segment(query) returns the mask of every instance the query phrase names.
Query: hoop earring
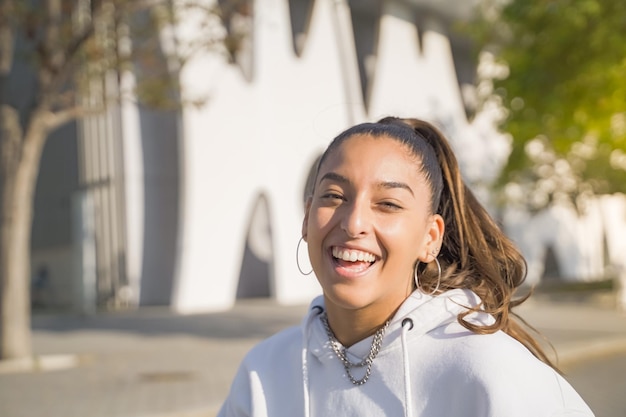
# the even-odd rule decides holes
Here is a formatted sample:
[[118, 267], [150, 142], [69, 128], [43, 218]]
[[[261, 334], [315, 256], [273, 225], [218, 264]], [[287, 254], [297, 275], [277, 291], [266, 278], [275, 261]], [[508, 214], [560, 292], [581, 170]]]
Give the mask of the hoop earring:
[[299, 256], [299, 252], [300, 246], [303, 240], [303, 237], [301, 237], [298, 242], [296, 250], [296, 264], [298, 269], [301, 274], [306, 276], [311, 274], [313, 271], [313, 269], [307, 273], [304, 272], [300, 265]]
[[[434, 261], [436, 262], [438, 270], [438, 277], [437, 284], [434, 290], [426, 295], [433, 295], [439, 290], [441, 281], [442, 273], [441, 265], [436, 257], [434, 257]], [[420, 261], [418, 260], [415, 265], [414, 270], [414, 281], [417, 289], [418, 289], [423, 292], [420, 283], [419, 284], [418, 268]]]

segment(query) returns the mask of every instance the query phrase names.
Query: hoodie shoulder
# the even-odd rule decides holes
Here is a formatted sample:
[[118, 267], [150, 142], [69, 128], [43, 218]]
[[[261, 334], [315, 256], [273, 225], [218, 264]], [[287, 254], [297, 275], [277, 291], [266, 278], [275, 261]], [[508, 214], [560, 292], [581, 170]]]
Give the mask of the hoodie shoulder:
[[[302, 343], [302, 332], [299, 326], [295, 326], [286, 329], [260, 342], [249, 351], [240, 365], [232, 384], [229, 393], [217, 417], [253, 416], [266, 417], [271, 416], [290, 415], [276, 411], [274, 398], [280, 398], [281, 393], [292, 391], [292, 397], [297, 397], [301, 394], [296, 388], [295, 392], [292, 381], [301, 379], [301, 371], [298, 365], [300, 359]], [[297, 407], [298, 401], [293, 402]]]
[[310, 305], [307, 315], [303, 319], [300, 325], [287, 328], [279, 332], [260, 342], [251, 349], [245, 357], [242, 365], [258, 371], [260, 367], [269, 367], [270, 371], [278, 364], [285, 363], [292, 366], [295, 359], [301, 359], [304, 342], [304, 334], [307, 332], [311, 322], [323, 309], [323, 297], [317, 297]]
[[577, 416], [594, 416], [585, 402], [569, 383], [551, 367], [538, 359], [522, 344], [502, 331], [485, 335], [473, 333], [457, 323], [453, 323], [434, 330], [430, 336], [445, 343], [446, 358], [439, 359], [450, 365], [447, 369], [456, 368], [451, 373], [456, 375], [453, 380], [466, 380], [487, 399], [490, 409], [500, 411], [491, 415], [502, 415], [515, 416], [519, 415], [554, 416], [566, 415]]
[[261, 341], [257, 344], [248, 352], [244, 358], [243, 364], [248, 367], [255, 368], [260, 365], [267, 364], [274, 359], [285, 358], [294, 354], [299, 354], [302, 346], [302, 331], [300, 326], [292, 326], [281, 331]]

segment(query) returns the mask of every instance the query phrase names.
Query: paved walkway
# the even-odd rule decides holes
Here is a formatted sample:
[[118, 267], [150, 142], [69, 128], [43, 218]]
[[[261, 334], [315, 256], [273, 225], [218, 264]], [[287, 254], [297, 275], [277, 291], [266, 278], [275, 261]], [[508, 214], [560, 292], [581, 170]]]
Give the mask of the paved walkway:
[[[178, 316], [160, 308], [120, 313], [108, 313], [85, 317], [62, 315], [35, 316], [34, 321], [34, 348], [40, 359], [38, 371], [20, 369], [16, 364], [0, 361], [0, 417], [213, 417], [227, 393], [230, 382], [241, 358], [250, 347], [263, 338], [287, 326], [298, 323], [306, 310], [306, 306], [283, 307], [268, 301], [250, 300], [238, 304], [233, 310], [222, 313]], [[521, 307], [519, 312], [550, 339], [559, 353], [561, 364], [567, 369], [568, 364], [594, 356], [626, 351], [626, 315], [606, 306], [593, 302], [570, 300], [555, 301], [546, 296], [538, 296]]]

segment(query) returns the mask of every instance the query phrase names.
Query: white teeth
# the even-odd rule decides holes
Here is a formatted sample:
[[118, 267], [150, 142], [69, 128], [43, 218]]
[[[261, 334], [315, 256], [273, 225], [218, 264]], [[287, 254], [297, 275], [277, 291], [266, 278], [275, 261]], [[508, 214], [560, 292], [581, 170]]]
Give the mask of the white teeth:
[[333, 247], [332, 252], [333, 257], [346, 261], [352, 262], [361, 261], [370, 262], [374, 262], [376, 258], [373, 254], [361, 251], [354, 250], [342, 249], [337, 247]]

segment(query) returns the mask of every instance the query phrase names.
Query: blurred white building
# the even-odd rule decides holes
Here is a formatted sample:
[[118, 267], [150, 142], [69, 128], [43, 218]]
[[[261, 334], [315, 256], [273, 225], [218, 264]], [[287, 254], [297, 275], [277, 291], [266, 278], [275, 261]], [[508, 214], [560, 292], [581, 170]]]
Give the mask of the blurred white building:
[[[353, 124], [390, 115], [427, 118], [439, 125], [450, 136], [466, 179], [487, 203], [486, 186], [494, 179], [509, 153], [508, 140], [494, 131], [492, 114], [481, 114], [468, 121], [463, 91], [474, 82], [476, 63], [472, 61], [468, 41], [451, 29], [456, 21], [467, 18], [476, 1], [427, 1], [249, 0], [232, 16], [231, 24], [245, 28], [247, 36], [232, 63], [218, 53], [198, 56], [180, 71], [183, 100], [209, 99], [203, 107], [186, 107], [180, 112], [155, 111], [125, 103], [104, 115], [88, 118], [55, 134], [45, 149], [37, 191], [32, 258], [35, 283], [43, 305], [89, 309], [106, 306], [167, 305], [180, 312], [226, 309], [241, 297], [271, 297], [282, 303], [304, 303], [320, 291], [314, 276], [301, 276], [296, 266], [296, 246], [300, 236], [305, 185], [317, 158], [336, 133]], [[605, 267], [601, 224], [582, 223], [571, 215], [550, 211], [536, 217], [510, 212], [506, 217], [511, 232], [529, 257], [531, 281], [539, 280], [547, 247], [554, 248], [561, 271], [570, 279], [593, 279], [602, 275]], [[201, 32], [194, 15], [189, 15], [162, 37], [162, 50], [176, 46], [172, 39], [189, 39]], [[624, 207], [611, 215], [621, 220], [607, 245], [624, 248]], [[141, 71], [126, 75], [116, 88], [131, 88]]]

